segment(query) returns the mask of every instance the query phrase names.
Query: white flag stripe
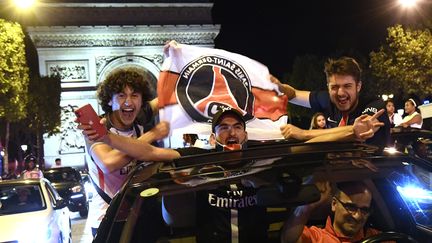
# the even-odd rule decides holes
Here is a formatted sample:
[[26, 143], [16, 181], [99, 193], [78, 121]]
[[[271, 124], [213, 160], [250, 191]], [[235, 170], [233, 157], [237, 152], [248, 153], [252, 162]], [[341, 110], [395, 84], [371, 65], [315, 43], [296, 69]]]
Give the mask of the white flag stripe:
[[[211, 132], [209, 124], [216, 107], [236, 105], [243, 114], [247, 114], [247, 129], [249, 139], [258, 140], [284, 139], [280, 132], [280, 127], [287, 123], [286, 106], [286, 97], [281, 95], [276, 85], [270, 82], [268, 68], [259, 62], [242, 55], [218, 49], [206, 48], [180, 44], [172, 41], [164, 50], [166, 57], [162, 67], [162, 72], [166, 71], [179, 74], [178, 78], [168, 80], [160, 79], [161, 88], [157, 93], [161, 100], [173, 100], [168, 103], [161, 103], [160, 112], [160, 120], [171, 122], [171, 134], [188, 133], [196, 133], [210, 136]], [[167, 99], [163, 97], [172, 97], [175, 91], [175, 98]], [[219, 85], [215, 93], [215, 81]], [[259, 99], [253, 95], [258, 95]]]

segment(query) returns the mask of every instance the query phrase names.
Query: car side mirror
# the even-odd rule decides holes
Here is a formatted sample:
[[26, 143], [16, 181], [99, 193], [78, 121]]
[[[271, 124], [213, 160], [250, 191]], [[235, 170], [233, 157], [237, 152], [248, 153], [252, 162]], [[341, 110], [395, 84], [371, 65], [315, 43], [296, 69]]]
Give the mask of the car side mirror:
[[82, 178], [82, 182], [86, 183], [89, 182], [90, 182], [89, 177], [87, 176], [83, 176]]
[[68, 204], [67, 201], [66, 202], [63, 198], [60, 198], [56, 199], [56, 200], [55, 204], [53, 208], [56, 210], [61, 209], [67, 207]]

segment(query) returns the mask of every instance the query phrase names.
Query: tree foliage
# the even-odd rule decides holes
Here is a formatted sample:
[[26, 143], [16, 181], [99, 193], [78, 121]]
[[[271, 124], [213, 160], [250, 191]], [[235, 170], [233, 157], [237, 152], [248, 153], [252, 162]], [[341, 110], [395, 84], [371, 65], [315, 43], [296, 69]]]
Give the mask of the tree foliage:
[[29, 81], [28, 68], [26, 61], [24, 41], [24, 34], [19, 24], [0, 19], [0, 118], [4, 118], [8, 122], [16, 121], [25, 117], [26, 115], [27, 89]]
[[30, 79], [29, 90], [29, 98], [27, 106], [28, 119], [27, 120], [29, 129], [36, 134], [36, 145], [38, 161], [42, 161], [43, 153], [43, 141], [42, 134], [45, 133], [51, 134], [59, 132], [61, 108], [60, 107], [61, 82], [59, 77], [43, 77], [35, 76]]
[[[304, 55], [296, 58], [293, 65], [292, 72], [283, 78], [285, 82], [297, 89], [302, 90], [322, 90], [326, 88], [325, 75], [323, 71], [324, 69], [324, 60], [314, 55]], [[309, 108], [306, 108], [292, 104], [288, 104], [288, 109], [292, 122], [293, 123], [303, 128], [308, 128], [312, 114]]]
[[33, 131], [39, 133], [47, 133], [51, 134], [59, 132], [61, 112], [60, 104], [61, 82], [59, 77], [38, 77], [36, 76], [31, 78], [29, 85], [29, 91], [28, 98], [27, 111], [29, 119], [28, 127]]
[[388, 35], [386, 43], [380, 47], [379, 51], [370, 53], [371, 60], [370, 65], [373, 73], [380, 81], [378, 87], [381, 91], [387, 93], [391, 92], [404, 95], [414, 94], [424, 98], [432, 93], [432, 37], [429, 29], [419, 29], [403, 28], [400, 24], [392, 27], [388, 28]]

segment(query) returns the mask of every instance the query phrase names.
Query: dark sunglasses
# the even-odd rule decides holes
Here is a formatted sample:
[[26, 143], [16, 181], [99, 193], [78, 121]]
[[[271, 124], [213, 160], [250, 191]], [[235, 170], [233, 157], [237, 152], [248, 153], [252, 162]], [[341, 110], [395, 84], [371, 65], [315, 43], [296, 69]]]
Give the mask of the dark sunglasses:
[[348, 212], [351, 214], [354, 214], [359, 211], [363, 215], [368, 215], [371, 213], [372, 209], [369, 207], [358, 207], [356, 204], [352, 203], [345, 203], [341, 201], [341, 200], [336, 197], [334, 197], [343, 207]]

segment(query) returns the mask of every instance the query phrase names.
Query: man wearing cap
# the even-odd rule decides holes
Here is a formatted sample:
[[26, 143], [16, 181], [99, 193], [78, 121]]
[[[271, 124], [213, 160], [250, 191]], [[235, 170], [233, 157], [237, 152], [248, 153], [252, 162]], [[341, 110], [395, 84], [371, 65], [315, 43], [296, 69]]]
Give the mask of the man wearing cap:
[[43, 178], [43, 175], [42, 171], [37, 168], [36, 164], [36, 157], [32, 155], [29, 156], [25, 158], [25, 162], [26, 170], [25, 170], [21, 173], [20, 177], [24, 179]]
[[[224, 185], [211, 190], [163, 198], [163, 214], [165, 222], [171, 226], [182, 227], [194, 225], [199, 225], [196, 237], [196, 242], [266, 242], [268, 226], [266, 222], [266, 208], [257, 205], [256, 189], [249, 185], [243, 185], [241, 182], [236, 184]], [[176, 150], [181, 156], [225, 150], [238, 150], [246, 147], [248, 136], [246, 130], [246, 125], [242, 114], [238, 111], [234, 109], [225, 109], [219, 111], [213, 116], [212, 125], [212, 132], [211, 136], [215, 139], [216, 145], [215, 149], [211, 150], [184, 148]], [[245, 166], [242, 161], [241, 164], [226, 164], [215, 166], [213, 168], [219, 167], [240, 166]], [[212, 165], [204, 168], [212, 172]], [[183, 209], [179, 212], [179, 205]], [[238, 202], [232, 204], [227, 202]]]

